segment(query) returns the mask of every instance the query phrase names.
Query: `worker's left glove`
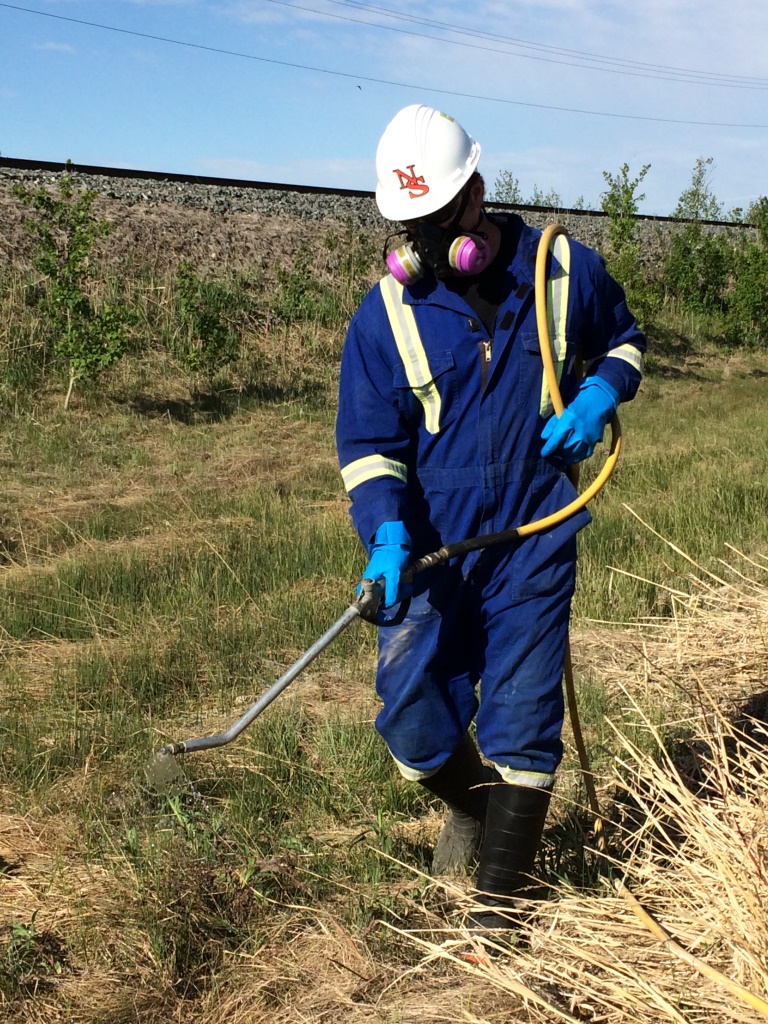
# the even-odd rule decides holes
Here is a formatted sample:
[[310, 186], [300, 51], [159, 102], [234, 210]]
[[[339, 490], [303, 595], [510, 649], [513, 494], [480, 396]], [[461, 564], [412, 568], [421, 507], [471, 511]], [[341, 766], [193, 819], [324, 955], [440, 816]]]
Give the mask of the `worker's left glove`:
[[378, 580], [383, 578], [385, 593], [382, 608], [388, 608], [410, 596], [411, 590], [410, 584], [401, 584], [401, 574], [409, 563], [412, 542], [404, 523], [399, 521], [390, 521], [382, 524], [376, 532], [373, 543], [369, 547], [370, 559], [362, 578]]
[[619, 403], [619, 396], [613, 386], [600, 377], [590, 376], [583, 380], [575, 397], [559, 417], [553, 415], [545, 424], [542, 431], [542, 437], [545, 442], [541, 452], [544, 457], [554, 456], [562, 458], [569, 465], [583, 461], [591, 455], [597, 442], [601, 440], [606, 426], [614, 417]]

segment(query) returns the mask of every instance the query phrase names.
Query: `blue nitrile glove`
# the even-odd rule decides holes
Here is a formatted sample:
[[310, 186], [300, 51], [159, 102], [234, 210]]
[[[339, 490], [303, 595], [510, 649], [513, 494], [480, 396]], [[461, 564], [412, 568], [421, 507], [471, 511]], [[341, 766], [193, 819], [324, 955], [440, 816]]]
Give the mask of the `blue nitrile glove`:
[[541, 452], [544, 457], [555, 456], [561, 457], [569, 465], [583, 461], [591, 455], [597, 442], [602, 440], [605, 427], [614, 417], [619, 403], [619, 396], [613, 386], [600, 377], [590, 376], [583, 380], [575, 397], [559, 417], [553, 415], [545, 424], [542, 431], [542, 437], [545, 442]]
[[370, 559], [362, 578], [378, 580], [383, 577], [385, 582], [385, 594], [382, 608], [388, 608], [409, 596], [411, 591], [410, 584], [401, 585], [400, 577], [410, 560], [411, 539], [403, 522], [397, 521], [390, 521], [382, 524], [376, 532], [374, 540], [369, 549]]

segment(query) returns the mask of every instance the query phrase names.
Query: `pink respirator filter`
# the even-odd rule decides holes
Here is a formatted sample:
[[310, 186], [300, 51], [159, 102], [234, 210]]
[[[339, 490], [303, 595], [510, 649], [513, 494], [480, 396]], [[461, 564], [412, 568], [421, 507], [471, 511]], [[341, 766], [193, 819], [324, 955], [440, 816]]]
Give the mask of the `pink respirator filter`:
[[469, 275], [480, 273], [487, 264], [490, 250], [485, 240], [477, 236], [469, 235], [462, 235], [455, 239], [451, 245], [449, 252], [449, 262], [460, 274]]
[[420, 259], [411, 245], [405, 244], [389, 253], [386, 259], [386, 264], [389, 271], [398, 283], [404, 286], [414, 282], [422, 276], [424, 268]]

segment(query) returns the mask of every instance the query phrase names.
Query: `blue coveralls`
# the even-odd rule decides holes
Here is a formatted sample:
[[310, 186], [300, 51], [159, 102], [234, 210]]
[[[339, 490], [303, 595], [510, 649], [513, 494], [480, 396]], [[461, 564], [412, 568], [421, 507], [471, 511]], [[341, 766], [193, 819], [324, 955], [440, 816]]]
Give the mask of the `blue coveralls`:
[[[541, 459], [541, 428], [551, 410], [545, 385], [534, 308], [534, 269], [540, 231], [509, 215], [519, 240], [508, 268], [509, 296], [499, 309], [492, 340], [467, 302], [431, 275], [403, 289], [389, 276], [370, 290], [350, 324], [342, 356], [336, 443], [353, 522], [367, 549], [382, 522], [403, 520], [413, 540], [413, 559], [452, 542], [529, 523], [566, 506], [576, 495], [562, 462]], [[509, 545], [470, 554], [452, 564], [423, 572], [414, 579], [411, 609], [401, 626], [380, 628], [377, 691], [383, 703], [376, 724], [402, 773], [413, 780], [430, 776], [453, 753], [474, 717], [479, 747], [510, 783], [549, 788], [562, 755], [563, 696], [561, 683], [576, 560], [576, 532], [591, 520], [586, 509], [550, 530]], [[572, 240], [553, 262], [552, 277], [567, 282], [562, 324], [553, 324], [561, 393], [566, 405], [578, 389], [576, 352], [586, 368], [611, 383], [623, 402], [633, 397], [640, 381], [645, 340], [627, 307], [621, 287], [609, 276], [600, 255]]]

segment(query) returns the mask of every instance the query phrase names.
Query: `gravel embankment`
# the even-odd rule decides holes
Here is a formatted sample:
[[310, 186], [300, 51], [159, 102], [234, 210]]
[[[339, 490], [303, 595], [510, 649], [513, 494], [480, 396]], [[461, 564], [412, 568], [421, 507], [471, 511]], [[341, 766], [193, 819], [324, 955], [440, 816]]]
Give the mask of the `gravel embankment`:
[[[125, 262], [126, 256], [160, 270], [175, 266], [180, 258], [192, 261], [201, 268], [225, 265], [232, 270], [257, 267], [272, 271], [276, 265], [289, 266], [300, 246], [309, 244], [321, 248], [329, 230], [363, 232], [369, 236], [378, 252], [390, 228], [379, 214], [372, 194], [345, 195], [303, 192], [286, 189], [125, 177], [118, 178], [72, 171], [71, 176], [78, 185], [97, 192], [96, 212], [110, 222], [109, 244], [102, 247], [102, 255], [109, 262]], [[54, 189], [62, 173], [45, 169], [25, 170], [0, 166], [0, 266], [28, 264], [32, 244], [22, 225], [29, 212], [12, 194], [15, 184]], [[586, 211], [558, 211], [522, 207], [521, 212], [528, 222], [540, 228], [554, 221], [563, 224], [574, 238], [605, 252], [608, 221], [604, 214]], [[638, 231], [642, 244], [642, 261], [651, 267], [660, 261], [670, 232], [679, 227], [679, 222], [639, 218]], [[726, 225], [711, 225], [708, 230], [733, 230]]]
[[[88, 175], [74, 170], [70, 176], [77, 185], [96, 191], [100, 197], [129, 207], [142, 206], [153, 208], [171, 204], [189, 209], [220, 214], [256, 214], [297, 217], [307, 220], [351, 220], [357, 224], [378, 229], [384, 226], [372, 195], [347, 196], [330, 193], [306, 193], [294, 190], [169, 181], [150, 178], [114, 178], [110, 176]], [[0, 189], [10, 191], [17, 182], [31, 188], [55, 186], [62, 174], [46, 170], [21, 170], [0, 166]]]
[[[78, 186], [98, 193], [94, 211], [110, 223], [109, 238], [99, 243], [97, 251], [109, 263], [141, 262], [159, 272], [174, 267], [180, 259], [190, 260], [201, 269], [219, 267], [235, 270], [259, 268], [270, 272], [277, 265], [289, 266], [301, 245], [321, 245], [330, 230], [341, 236], [350, 229], [370, 235], [378, 249], [388, 231], [371, 195], [347, 196], [328, 193], [300, 193], [289, 189], [255, 188], [137, 178], [118, 178], [74, 172], [70, 176]], [[28, 266], [33, 244], [22, 223], [30, 216], [28, 209], [12, 193], [18, 183], [33, 191], [42, 186], [55, 192], [61, 174], [46, 170], [20, 170], [0, 166], [0, 266]]]

